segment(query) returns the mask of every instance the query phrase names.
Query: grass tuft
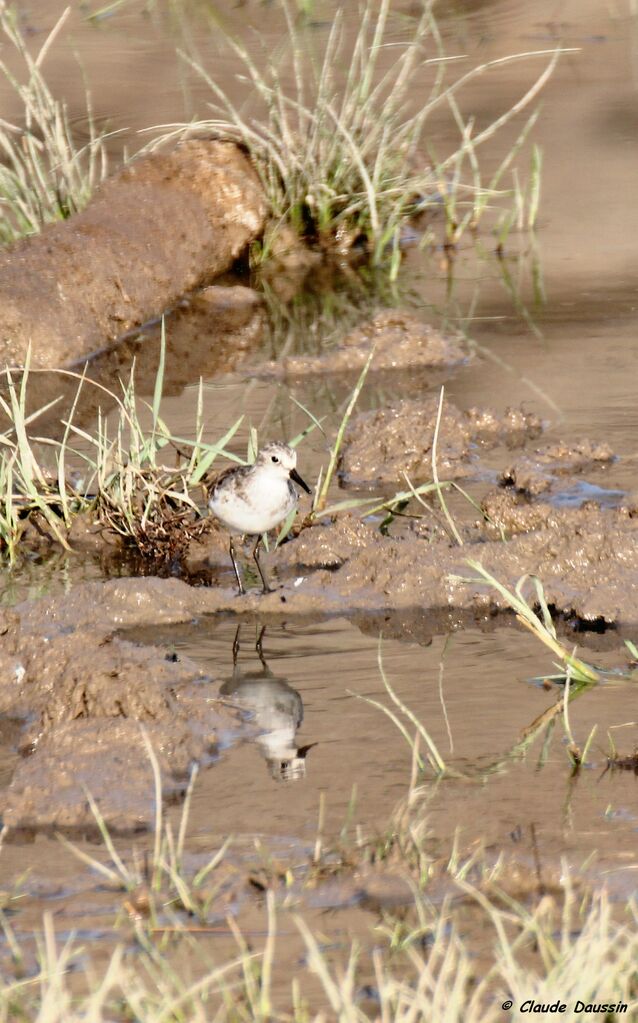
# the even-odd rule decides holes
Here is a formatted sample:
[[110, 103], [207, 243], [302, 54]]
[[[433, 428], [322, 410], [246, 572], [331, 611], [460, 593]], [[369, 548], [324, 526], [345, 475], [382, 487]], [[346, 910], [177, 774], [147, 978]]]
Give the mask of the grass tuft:
[[[225, 448], [242, 424], [241, 416], [217, 443], [205, 444], [201, 385], [193, 429], [194, 441], [172, 435], [161, 416], [165, 358], [165, 337], [162, 331], [160, 359], [152, 403], [138, 401], [135, 385], [135, 366], [120, 395], [71, 370], [43, 371], [29, 369], [28, 358], [17, 385], [12, 371], [7, 371], [5, 396], [0, 395], [0, 407], [9, 425], [0, 438], [0, 547], [12, 562], [16, 559], [28, 523], [68, 548], [67, 531], [75, 517], [82, 513], [148, 559], [169, 563], [182, 555], [189, 543], [208, 529], [208, 518], [203, 516], [197, 502], [215, 459], [221, 454], [235, 461], [239, 459]], [[27, 413], [29, 378], [35, 372], [54, 372], [77, 380], [78, 386], [68, 417], [61, 421], [65, 431], [60, 442], [33, 434], [33, 424], [56, 404], [58, 399], [31, 413]], [[89, 432], [72, 421], [83, 387], [97, 387], [117, 409], [113, 427], [99, 411], [94, 432]]]
[[107, 174], [107, 157], [104, 134], [96, 130], [89, 98], [87, 94], [87, 119], [90, 141], [78, 148], [73, 138], [66, 104], [53, 96], [42, 71], [42, 66], [50, 49], [69, 16], [71, 8], [65, 10], [45, 40], [36, 56], [32, 56], [18, 25], [18, 15], [4, 1], [0, 0], [0, 34], [11, 46], [20, 60], [22, 75], [15, 75], [5, 60], [0, 60], [0, 71], [11, 87], [24, 112], [16, 125], [0, 118], [0, 243], [8, 244], [23, 236], [36, 233], [46, 224], [65, 219], [85, 206], [95, 187]]
[[[561, 51], [557, 49], [517, 54], [485, 63], [446, 83], [446, 67], [455, 60], [446, 56], [433, 11], [433, 0], [427, 0], [398, 41], [389, 0], [363, 6], [355, 39], [351, 40], [343, 9], [338, 9], [321, 43], [305, 17], [295, 17], [287, 0], [283, 2], [288, 36], [274, 54], [257, 38], [258, 56], [237, 39], [225, 35], [223, 43], [235, 53], [240, 69], [236, 77], [251, 99], [242, 106], [192, 57], [185, 58], [212, 90], [211, 118], [184, 125], [166, 125], [150, 148], [195, 133], [232, 139], [247, 148], [269, 199], [274, 233], [287, 222], [298, 235], [343, 254], [357, 245], [364, 248], [372, 265], [388, 267], [393, 279], [399, 270], [402, 228], [416, 214], [443, 214], [447, 244], [455, 244], [467, 229], [476, 229], [487, 207], [513, 196], [497, 187], [531, 128], [531, 120], [496, 173], [484, 183], [476, 151], [533, 102], [552, 73]], [[464, 119], [456, 96], [480, 76], [509, 61], [545, 57], [548, 63], [522, 97], [478, 132], [473, 117]], [[432, 155], [428, 130], [434, 113], [448, 107], [461, 136], [456, 149], [440, 158]], [[528, 193], [527, 225], [534, 223], [540, 186], [540, 163], [537, 159]], [[270, 249], [267, 237], [259, 243], [260, 259], [266, 258]], [[515, 181], [513, 210], [521, 188]], [[418, 101], [412, 97], [420, 81]], [[417, 77], [425, 72], [427, 85]]]

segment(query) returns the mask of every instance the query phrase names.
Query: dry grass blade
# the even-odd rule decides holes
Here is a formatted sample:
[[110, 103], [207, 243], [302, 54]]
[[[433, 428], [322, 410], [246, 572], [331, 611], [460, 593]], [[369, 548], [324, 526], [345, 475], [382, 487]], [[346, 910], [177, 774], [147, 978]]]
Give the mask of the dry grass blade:
[[[514, 592], [510, 590], [488, 572], [480, 562], [467, 558], [467, 564], [478, 573], [478, 578], [465, 578], [454, 576], [450, 578], [468, 583], [483, 582], [494, 588], [515, 612], [517, 620], [529, 630], [560, 659], [561, 663], [567, 666], [571, 671], [573, 680], [586, 684], [600, 682], [601, 674], [597, 669], [571, 654], [558, 640], [540, 580], [533, 576], [525, 575], [517, 582]], [[541, 612], [541, 618], [536, 614], [532, 606], [524, 599], [523, 590], [528, 580], [532, 583]]]
[[313, 516], [324, 512], [329, 488], [335, 471], [346, 428], [359, 397], [375, 353], [375, 346], [373, 346], [357, 382], [353, 390], [338, 428], [335, 440], [330, 452], [328, 467], [320, 485], [317, 486], [313, 506]]

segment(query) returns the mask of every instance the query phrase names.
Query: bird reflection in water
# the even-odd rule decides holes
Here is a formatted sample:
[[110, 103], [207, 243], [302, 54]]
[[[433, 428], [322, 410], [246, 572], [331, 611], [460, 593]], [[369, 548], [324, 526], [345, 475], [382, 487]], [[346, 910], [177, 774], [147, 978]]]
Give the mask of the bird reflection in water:
[[255, 647], [261, 667], [248, 670], [239, 667], [240, 633], [242, 625], [238, 625], [233, 644], [233, 675], [220, 687], [220, 694], [231, 702], [251, 712], [255, 724], [264, 731], [255, 740], [272, 776], [276, 781], [295, 781], [305, 776], [307, 753], [316, 743], [298, 747], [296, 743], [296, 733], [303, 721], [303, 703], [299, 692], [291, 686], [285, 678], [276, 677], [269, 668], [263, 653], [265, 626], [261, 629]]

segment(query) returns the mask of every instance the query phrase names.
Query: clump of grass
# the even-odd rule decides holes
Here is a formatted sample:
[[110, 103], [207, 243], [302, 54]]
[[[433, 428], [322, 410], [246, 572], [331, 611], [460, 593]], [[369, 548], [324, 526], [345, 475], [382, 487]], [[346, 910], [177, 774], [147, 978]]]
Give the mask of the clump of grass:
[[107, 156], [104, 134], [96, 130], [87, 96], [87, 120], [90, 136], [87, 144], [78, 148], [74, 142], [66, 105], [52, 95], [42, 71], [42, 64], [71, 11], [66, 9], [46, 39], [35, 57], [31, 55], [18, 25], [17, 13], [0, 0], [0, 32], [18, 54], [24, 71], [23, 80], [16, 76], [4, 60], [0, 60], [0, 70], [12, 88], [23, 109], [21, 121], [16, 124], [0, 120], [0, 239], [5, 245], [25, 235], [37, 233], [45, 224], [66, 218], [84, 207], [96, 186], [107, 174]]
[[[361, 243], [373, 265], [385, 265], [395, 277], [401, 257], [401, 231], [407, 219], [418, 213], [444, 212], [447, 241], [454, 244], [468, 227], [474, 230], [491, 200], [504, 198], [495, 186], [523, 142], [517, 143], [488, 187], [483, 183], [476, 150], [533, 101], [553, 71], [559, 51], [518, 54], [479, 66], [445, 84], [446, 57], [433, 12], [433, 2], [427, 1], [402, 41], [389, 40], [391, 0], [364, 5], [355, 41], [349, 46], [343, 9], [338, 9], [318, 54], [304, 18], [296, 18], [284, 0], [287, 38], [274, 53], [263, 50], [259, 58], [234, 37], [224, 37], [242, 66], [238, 77], [259, 105], [248, 114], [193, 58], [188, 61], [213, 91], [212, 118], [187, 125], [170, 125], [152, 146], [189, 133], [209, 133], [234, 140], [247, 147], [269, 200], [274, 228], [288, 222], [300, 236], [343, 253]], [[473, 117], [463, 119], [456, 94], [483, 73], [505, 62], [546, 54], [550, 61], [525, 94], [509, 109], [477, 133]], [[459, 146], [444, 157], [424, 156], [429, 145], [428, 124], [434, 112], [447, 105], [459, 127]], [[411, 99], [417, 77], [425, 69], [434, 70], [425, 98]], [[534, 200], [540, 186], [535, 183], [530, 194], [528, 221], [535, 215]], [[261, 259], [268, 255], [268, 239], [259, 244]]]
[[[239, 417], [217, 444], [204, 444], [203, 439], [203, 386], [200, 381], [194, 427], [195, 441], [174, 437], [162, 419], [161, 410], [165, 365], [165, 335], [162, 329], [160, 358], [152, 402], [142, 404], [151, 415], [150, 425], [144, 425], [140, 418], [139, 401], [136, 395], [134, 369], [119, 404], [114, 436], [110, 436], [104, 419], [99, 416], [96, 435], [72, 428], [91, 445], [92, 453], [86, 457], [89, 472], [88, 487], [95, 490], [93, 513], [96, 520], [118, 536], [125, 545], [136, 549], [144, 557], [166, 562], [179, 559], [193, 539], [199, 538], [208, 526], [208, 520], [202, 517], [195, 497], [205, 484], [205, 478], [217, 456], [222, 453], [233, 458], [224, 448], [240, 427], [243, 417]], [[172, 453], [174, 466], [167, 465], [164, 458]]]
[[[12, 561], [15, 557], [17, 546], [27, 520], [41, 520], [52, 536], [66, 547], [65, 528], [70, 509], [69, 484], [63, 472], [56, 472], [45, 466], [36, 448], [38, 439], [34, 442], [28, 427], [42, 414], [50, 409], [55, 401], [28, 416], [26, 408], [29, 368], [28, 359], [18, 388], [10, 370], [6, 374], [6, 397], [0, 396], [0, 405], [11, 426], [0, 438], [0, 541]], [[64, 463], [64, 445], [59, 445], [61, 452], [58, 457], [58, 470]]]
[[[27, 410], [30, 372], [28, 359], [18, 387], [10, 370], [6, 374], [6, 397], [0, 396], [0, 406], [10, 425], [0, 437], [0, 546], [11, 560], [16, 560], [25, 528], [29, 524], [68, 548], [67, 534], [74, 518], [83, 514], [147, 558], [166, 563], [180, 557], [192, 539], [199, 537], [208, 526], [197, 502], [213, 462], [221, 454], [235, 461], [239, 460], [225, 448], [242, 423], [241, 416], [217, 443], [208, 444], [203, 441], [203, 388], [200, 383], [192, 440], [173, 436], [160, 415], [165, 363], [165, 337], [162, 331], [160, 359], [152, 402], [142, 404], [136, 395], [134, 366], [121, 396], [73, 371], [52, 371], [78, 380], [78, 387], [68, 417], [62, 421], [65, 430], [60, 441], [32, 434], [35, 421], [55, 406], [59, 398], [30, 414]], [[83, 387], [93, 386], [104, 392], [117, 411], [114, 426], [99, 412], [94, 433], [81, 428], [73, 420]], [[149, 426], [142, 422], [142, 409], [150, 414]], [[171, 452], [173, 466], [163, 461]]]

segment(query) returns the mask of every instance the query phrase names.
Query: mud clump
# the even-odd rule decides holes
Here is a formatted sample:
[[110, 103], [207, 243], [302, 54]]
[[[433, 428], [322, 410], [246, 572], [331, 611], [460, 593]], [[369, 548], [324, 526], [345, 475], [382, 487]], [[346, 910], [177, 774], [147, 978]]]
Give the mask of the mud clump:
[[[208, 759], [215, 751], [217, 729], [228, 722], [230, 712], [207, 696], [207, 678], [193, 661], [166, 658], [158, 648], [138, 646], [93, 626], [72, 631], [69, 627], [55, 628], [43, 605], [44, 617], [5, 615], [0, 624], [4, 632], [0, 640], [0, 711], [24, 722], [18, 745], [21, 754], [9, 785], [0, 798], [4, 821], [11, 829], [90, 828], [95, 826], [85, 792], [91, 793], [108, 825], [115, 830], [135, 830], [149, 825], [152, 814], [152, 772], [141, 729], [147, 732], [161, 766], [165, 796], [182, 790], [192, 762]], [[99, 619], [99, 610], [93, 607], [94, 622]]]
[[[488, 493], [481, 501], [481, 508], [486, 518], [482, 526], [487, 536], [496, 539], [504, 534], [508, 537], [545, 528], [552, 528], [565, 518], [565, 512], [546, 502], [532, 502], [524, 494], [500, 489]], [[575, 512], [576, 519], [581, 520], [580, 512]]]
[[501, 485], [514, 487], [518, 491], [531, 495], [537, 495], [551, 489], [557, 477], [561, 477], [576, 472], [582, 472], [597, 466], [611, 463], [615, 456], [610, 446], [604, 443], [595, 443], [586, 439], [572, 445], [559, 442], [548, 445], [518, 459], [504, 470], [500, 478]]
[[[502, 538], [503, 534], [508, 537], [543, 529], [548, 530], [570, 526], [576, 531], [586, 526], [589, 516], [597, 520], [600, 514], [599, 506], [593, 501], [583, 503], [579, 509], [558, 507], [546, 501], [532, 500], [527, 494], [511, 490], [498, 489], [490, 492], [481, 500], [481, 508], [486, 517], [481, 527], [485, 535], [491, 538]], [[624, 503], [616, 512], [618, 519], [634, 517], [636, 511], [633, 505]]]
[[460, 339], [443, 333], [424, 323], [411, 313], [399, 310], [381, 311], [346, 336], [339, 345], [316, 356], [289, 356], [277, 362], [271, 362], [257, 371], [259, 375], [293, 378], [310, 375], [354, 373], [362, 370], [374, 348], [371, 370], [375, 372], [433, 370], [447, 368], [466, 360], [467, 356]]
[[278, 567], [300, 569], [321, 569], [334, 570], [346, 564], [356, 550], [372, 550], [382, 538], [378, 530], [352, 515], [342, 515], [327, 523], [320, 524], [309, 530], [303, 530], [294, 542], [283, 545], [279, 551], [277, 561]]
[[[89, 792], [111, 833], [128, 833], [149, 829], [152, 817], [153, 774], [137, 721], [127, 719], [107, 720], [79, 721], [60, 726], [43, 739], [36, 753], [20, 761], [7, 790], [2, 795], [3, 821], [9, 829], [19, 831], [78, 831], [92, 833], [98, 829], [87, 798]], [[184, 728], [174, 728], [168, 733], [164, 728], [148, 725], [145, 730], [156, 753], [162, 774], [164, 798], [176, 797], [184, 791], [192, 752], [192, 735]]]
[[[368, 487], [406, 484], [405, 475], [414, 483], [432, 478], [432, 446], [434, 441], [439, 404], [438, 398], [431, 398], [425, 401], [404, 401], [394, 406], [360, 414], [353, 421], [347, 431], [339, 466], [340, 481], [346, 486]], [[438, 475], [442, 479], [457, 479], [469, 476], [475, 471], [476, 449], [479, 444], [489, 447], [502, 443], [510, 446], [521, 445], [529, 438], [538, 436], [543, 429], [541, 420], [535, 415], [508, 408], [503, 416], [487, 409], [473, 409], [463, 412], [447, 401], [442, 408], [436, 455]]]
[[99, 631], [145, 625], [164, 624], [184, 622], [204, 611], [204, 591], [195, 590], [179, 580], [152, 577], [147, 579], [128, 578], [88, 583], [75, 587], [61, 599], [54, 597], [45, 597], [35, 602], [27, 601], [16, 608], [23, 629], [35, 635], [49, 636], [64, 630], [77, 631], [98, 627]]
[[[112, 634], [84, 636], [75, 634], [47, 637], [30, 637], [22, 658], [23, 671], [18, 685], [15, 680], [10, 689], [11, 706], [13, 714], [22, 707], [30, 716], [37, 715], [37, 721], [27, 727], [26, 742], [35, 746], [42, 735], [61, 723], [86, 718], [131, 718], [138, 721], [167, 721], [181, 716], [171, 687], [184, 684], [201, 674], [197, 665], [167, 662], [156, 650], [141, 648], [116, 638]], [[4, 687], [0, 687], [0, 707], [8, 697]]]

